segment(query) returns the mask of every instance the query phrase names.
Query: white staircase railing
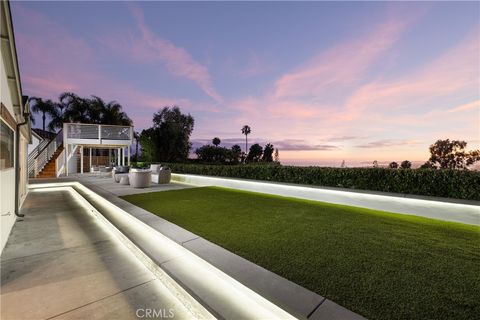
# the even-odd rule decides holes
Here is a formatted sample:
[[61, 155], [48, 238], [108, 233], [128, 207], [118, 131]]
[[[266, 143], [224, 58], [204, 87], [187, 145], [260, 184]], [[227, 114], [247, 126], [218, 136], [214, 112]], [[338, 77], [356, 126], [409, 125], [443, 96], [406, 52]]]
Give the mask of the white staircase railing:
[[43, 149], [44, 149], [51, 140], [45, 139], [44, 139], [40, 141], [39, 145], [36, 147], [29, 153], [27, 161], [27, 165], [28, 171], [27, 171], [30, 177], [33, 177], [35, 160]]
[[58, 177], [64, 173], [65, 167], [65, 149], [63, 149], [61, 153], [58, 156], [55, 161], [56, 161], [56, 166], [55, 164], [56, 172], [56, 177]]
[[[40, 173], [51, 158], [57, 150], [63, 143], [63, 134], [61, 129], [55, 137], [55, 138], [49, 141], [45, 140], [40, 143], [35, 150], [31, 152], [28, 158], [28, 173], [29, 177], [36, 177]], [[42, 142], [47, 141], [46, 145]]]
[[[71, 149], [70, 153], [67, 145], [58, 156], [56, 159], [56, 177], [58, 177], [65, 174], [66, 172], [66, 168], [70, 162], [72, 158], [76, 154], [77, 150], [80, 147], [77, 145], [71, 145]], [[65, 159], [65, 154], [67, 154], [67, 158], [65, 162]]]

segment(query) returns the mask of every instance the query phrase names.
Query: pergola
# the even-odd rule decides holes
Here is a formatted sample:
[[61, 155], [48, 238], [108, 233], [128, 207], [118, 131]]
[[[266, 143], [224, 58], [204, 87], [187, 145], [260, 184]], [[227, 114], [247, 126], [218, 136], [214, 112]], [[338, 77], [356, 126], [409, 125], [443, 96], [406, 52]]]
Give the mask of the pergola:
[[93, 124], [75, 123], [64, 123], [63, 130], [64, 159], [65, 167], [65, 174], [68, 175], [69, 171], [69, 163], [79, 147], [81, 156], [80, 161], [80, 173], [84, 174], [83, 169], [84, 161], [83, 156], [85, 147], [89, 149], [89, 162], [91, 168], [92, 166], [92, 149], [103, 149], [116, 150], [117, 157], [116, 161], [118, 165], [125, 165], [125, 160], [130, 166], [130, 147], [133, 141], [133, 126], [127, 126]]

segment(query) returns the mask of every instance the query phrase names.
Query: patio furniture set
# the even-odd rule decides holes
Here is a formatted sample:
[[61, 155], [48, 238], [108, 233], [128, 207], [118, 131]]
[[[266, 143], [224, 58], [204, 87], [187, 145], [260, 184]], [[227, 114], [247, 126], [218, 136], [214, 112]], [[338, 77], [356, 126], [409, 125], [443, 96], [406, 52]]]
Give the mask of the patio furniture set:
[[149, 168], [145, 169], [135, 168], [131, 168], [128, 166], [119, 166], [109, 169], [115, 182], [124, 185], [129, 185], [135, 188], [146, 188], [150, 187], [151, 183], [162, 184], [166, 184], [170, 183], [171, 177], [171, 170], [167, 167], [163, 167], [159, 164], [152, 164]]

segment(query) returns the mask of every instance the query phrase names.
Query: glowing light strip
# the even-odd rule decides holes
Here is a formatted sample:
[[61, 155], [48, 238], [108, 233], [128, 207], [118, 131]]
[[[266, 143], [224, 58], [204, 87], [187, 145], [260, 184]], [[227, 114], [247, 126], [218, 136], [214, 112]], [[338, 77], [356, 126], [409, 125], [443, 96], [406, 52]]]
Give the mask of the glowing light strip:
[[131, 215], [81, 184], [77, 182], [61, 182], [59, 183], [52, 183], [31, 185], [32, 189], [47, 188], [62, 186], [70, 186], [81, 191], [82, 195], [102, 207], [101, 211], [112, 217], [120, 224], [128, 226], [135, 229], [136, 236], [145, 238], [146, 237], [153, 243], [155, 243], [158, 251], [173, 257], [172, 261], [176, 259], [181, 259], [182, 263], [179, 267], [182, 271], [189, 270], [190, 276], [197, 285], [201, 286], [203, 291], [208, 293], [208, 297], [204, 298], [214, 300], [214, 303], [221, 303], [227, 306], [228, 312], [237, 318], [256, 319], [295, 319], [293, 316], [207, 262], [194, 254], [187, 249]]
[[49, 186], [44, 188], [38, 187], [33, 188], [32, 192], [44, 192], [67, 191], [85, 208], [87, 212], [99, 220], [98, 222], [102, 224], [113, 237], [118, 238], [121, 243], [127, 247], [127, 248], [143, 266], [145, 266], [156, 278], [160, 280], [162, 284], [166, 286], [170, 293], [181, 302], [190, 313], [193, 319], [215, 319], [215, 317], [202, 306], [175, 281], [153, 261], [139, 248], [121, 232], [71, 186], [64, 185], [62, 186]]
[[215, 177], [183, 174], [172, 174], [172, 180], [199, 186], [216, 186], [248, 191], [312, 200], [344, 205], [354, 206], [402, 214], [409, 214], [431, 218], [476, 225], [480, 225], [480, 207], [475, 205], [436, 201], [432, 200], [390, 196], [386, 195], [335, 190], [321, 188], [301, 186], [277, 183], [231, 179]]

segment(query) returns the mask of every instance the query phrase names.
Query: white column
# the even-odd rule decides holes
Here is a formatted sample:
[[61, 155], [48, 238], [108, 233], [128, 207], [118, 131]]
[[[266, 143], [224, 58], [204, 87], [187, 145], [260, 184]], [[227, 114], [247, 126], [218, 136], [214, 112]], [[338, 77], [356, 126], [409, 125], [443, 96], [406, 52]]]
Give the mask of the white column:
[[89, 148], [89, 169], [91, 172], [92, 164], [92, 148]]
[[83, 154], [83, 146], [81, 146], [80, 149], [81, 168], [80, 172], [81, 174], [85, 173], [83, 171], [83, 157], [84, 159]]
[[65, 122], [63, 125], [63, 130], [62, 130], [64, 138], [63, 136], [64, 155], [64, 160], [65, 175], [68, 176], [68, 155], [69, 151], [68, 149], [69, 143], [68, 145], [67, 125]]
[[127, 147], [127, 152], [128, 166], [130, 166], [130, 161], [131, 153], [130, 146]]
[[117, 162], [119, 166], [121, 165], [121, 161], [120, 148], [117, 148]]
[[125, 166], [125, 149], [123, 146], [121, 149], [122, 153], [121, 151], [122, 157], [122, 166]]

